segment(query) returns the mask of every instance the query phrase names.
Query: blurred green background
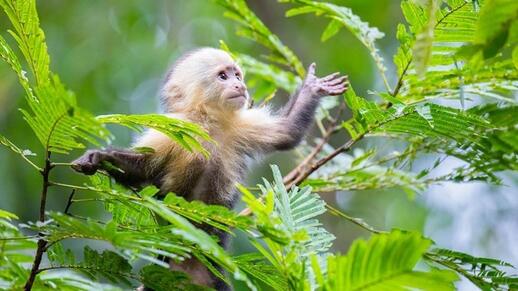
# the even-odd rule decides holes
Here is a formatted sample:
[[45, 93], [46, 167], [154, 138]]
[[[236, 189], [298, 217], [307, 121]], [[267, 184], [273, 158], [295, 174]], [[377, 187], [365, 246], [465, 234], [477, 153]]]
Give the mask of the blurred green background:
[[[111, 113], [150, 113], [159, 110], [158, 93], [164, 74], [168, 67], [182, 52], [198, 46], [219, 46], [219, 40], [223, 40], [234, 50], [253, 55], [262, 54], [261, 48], [252, 42], [234, 35], [235, 23], [223, 17], [223, 10], [210, 1], [202, 0], [183, 1], [175, 0], [136, 1], [90, 0], [46, 0], [37, 2], [41, 23], [45, 31], [54, 73], [58, 73], [66, 85], [77, 94], [80, 105], [97, 115]], [[506, 186], [496, 187], [476, 183], [438, 185], [411, 198], [400, 189], [355, 192], [325, 193], [324, 199], [351, 215], [364, 218], [368, 223], [380, 229], [398, 228], [421, 231], [434, 239], [438, 246], [461, 250], [475, 255], [497, 257], [518, 265], [518, 198], [517, 175], [508, 174], [504, 177]], [[382, 85], [368, 51], [345, 30], [325, 43], [320, 43], [320, 36], [327, 22], [310, 14], [286, 19], [283, 14], [290, 6], [271, 0], [249, 0], [249, 4], [270, 29], [301, 58], [305, 65], [315, 60], [318, 75], [339, 71], [348, 74], [353, 85], [359, 95], [368, 96], [367, 90], [381, 89]], [[16, 156], [1, 148], [0, 153], [0, 208], [16, 213], [24, 220], [36, 220], [41, 178]], [[21, 90], [14, 75], [4, 63], [0, 63], [0, 132], [20, 146], [41, 155], [40, 145], [16, 108], [25, 106]], [[378, 44], [389, 70], [389, 81], [394, 84], [396, 79], [391, 59], [398, 45], [395, 39], [396, 25], [403, 20], [398, 1], [379, 0], [375, 1], [346, 0], [333, 2], [349, 7], [365, 21], [387, 34]], [[347, 221], [326, 214], [322, 219], [329, 231], [336, 235], [335, 251], [345, 252], [353, 239], [369, 234]], [[273, 155], [255, 166], [249, 176], [248, 184], [253, 185], [263, 176], [270, 178], [268, 163], [277, 163], [285, 173], [297, 163], [298, 155], [291, 153]], [[52, 188], [49, 197], [48, 209], [63, 210], [68, 193]], [[86, 179], [68, 169], [58, 169], [52, 179], [74, 183], [81, 183]], [[116, 127], [111, 128], [117, 137], [113, 145], [123, 147], [130, 144], [133, 136], [129, 130]], [[74, 205], [71, 211], [90, 216], [103, 212], [97, 205]], [[367, 140], [356, 147], [367, 148], [376, 145], [383, 151], [391, 151], [391, 144], [376, 144], [376, 140]], [[247, 250], [247, 243], [237, 238], [232, 246], [236, 254]], [[8, 21], [3, 13], [0, 17], [0, 32], [7, 38]], [[347, 139], [347, 134], [339, 134], [332, 140], [332, 144], [339, 145]], [[58, 157], [64, 162], [80, 155], [79, 151], [68, 157]], [[287, 95], [279, 94], [275, 103], [285, 102]], [[469, 282], [461, 282], [460, 288], [470, 290]], [[444, 171], [453, 166], [453, 161], [443, 164]], [[429, 163], [431, 159], [424, 158], [417, 163]]]

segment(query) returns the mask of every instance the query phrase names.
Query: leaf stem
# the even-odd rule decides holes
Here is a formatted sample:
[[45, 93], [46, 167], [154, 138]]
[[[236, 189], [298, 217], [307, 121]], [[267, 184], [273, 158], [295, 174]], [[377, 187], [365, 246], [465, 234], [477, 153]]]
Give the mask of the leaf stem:
[[49, 186], [57, 186], [74, 189], [77, 190], [92, 190], [91, 188], [83, 186], [68, 184], [58, 182], [50, 181], [49, 184]]
[[126, 277], [138, 280], [141, 278], [139, 276], [131, 273], [116, 272], [112, 272], [108, 270], [91, 266], [81, 265], [62, 265], [58, 266], [54, 266], [42, 268], [37, 272], [39, 273], [51, 270], [62, 269], [83, 269], [87, 270], [100, 271], [107, 272], [112, 274]]
[[62, 162], [54, 162], [53, 161], [52, 166], [72, 166], [73, 164], [74, 163]]
[[342, 217], [343, 218], [372, 233], [379, 234], [387, 233], [386, 231], [378, 230], [374, 228], [359, 218], [353, 217], [344, 213], [338, 209], [333, 207], [328, 204], [326, 204], [326, 208], [328, 209], [331, 214]]
[[12, 237], [0, 238], [0, 241], [4, 241], [19, 240], [25, 240], [30, 239], [37, 238], [40, 236], [38, 235], [33, 235], [31, 236], [14, 237]]

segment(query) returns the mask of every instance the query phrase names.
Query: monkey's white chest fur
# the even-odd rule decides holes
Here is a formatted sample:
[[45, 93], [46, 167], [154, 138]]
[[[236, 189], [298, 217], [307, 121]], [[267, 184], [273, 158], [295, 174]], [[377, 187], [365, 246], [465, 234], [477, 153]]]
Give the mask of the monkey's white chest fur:
[[145, 133], [137, 142], [135, 146], [142, 147], [152, 147], [155, 151], [153, 161], [153, 166], [161, 175], [156, 177], [155, 184], [160, 187], [162, 193], [172, 192], [189, 200], [200, 200], [209, 204], [222, 204], [228, 207], [232, 207], [236, 199], [236, 192], [235, 185], [243, 180], [254, 153], [250, 149], [245, 140], [240, 138], [233, 127], [214, 128], [212, 127], [207, 130], [216, 143], [205, 142], [203, 146], [211, 153], [208, 159], [199, 153], [189, 152], [159, 132], [152, 130]]

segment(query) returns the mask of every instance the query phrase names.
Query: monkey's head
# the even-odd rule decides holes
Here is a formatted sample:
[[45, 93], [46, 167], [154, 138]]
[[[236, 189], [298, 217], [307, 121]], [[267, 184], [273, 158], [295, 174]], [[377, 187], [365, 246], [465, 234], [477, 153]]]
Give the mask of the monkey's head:
[[229, 54], [222, 50], [207, 47], [190, 52], [179, 58], [169, 75], [164, 86], [163, 99], [168, 111], [182, 111], [192, 109], [196, 109], [204, 105], [225, 110], [236, 110], [245, 108], [249, 100], [249, 95], [243, 77], [243, 73], [239, 67]]

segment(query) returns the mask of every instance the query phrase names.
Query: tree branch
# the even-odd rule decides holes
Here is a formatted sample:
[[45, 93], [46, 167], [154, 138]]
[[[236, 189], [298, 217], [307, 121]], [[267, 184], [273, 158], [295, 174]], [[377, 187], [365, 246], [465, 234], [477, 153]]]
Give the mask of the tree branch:
[[306, 179], [310, 175], [331, 160], [338, 155], [342, 153], [346, 152], [351, 149], [356, 142], [364, 136], [362, 135], [356, 139], [352, 139], [347, 142], [328, 155], [322, 158], [316, 162], [307, 169], [303, 171], [291, 182], [286, 185], [287, 189], [294, 185], [298, 185]]
[[[39, 221], [43, 223], [45, 219], [45, 215], [46, 199], [49, 185], [49, 175], [52, 168], [50, 157], [50, 153], [47, 149], [46, 151], [45, 166], [41, 172], [43, 180], [42, 187], [42, 191], [40, 196], [40, 200]], [[36, 254], [34, 260], [29, 277], [24, 287], [24, 290], [27, 291], [31, 290], [35, 280], [40, 265], [47, 241], [44, 239], [42, 234], [39, 234], [43, 237], [38, 240]]]
[[336, 129], [336, 125], [338, 121], [340, 116], [345, 108], [345, 103], [342, 102], [339, 107], [337, 113], [335, 117], [329, 125], [323, 137], [319, 144], [314, 147], [310, 154], [289, 173], [284, 177], [283, 181], [285, 185], [291, 183], [308, 165], [322, 150], [325, 145], [329, 140], [332, 135], [337, 132]]

